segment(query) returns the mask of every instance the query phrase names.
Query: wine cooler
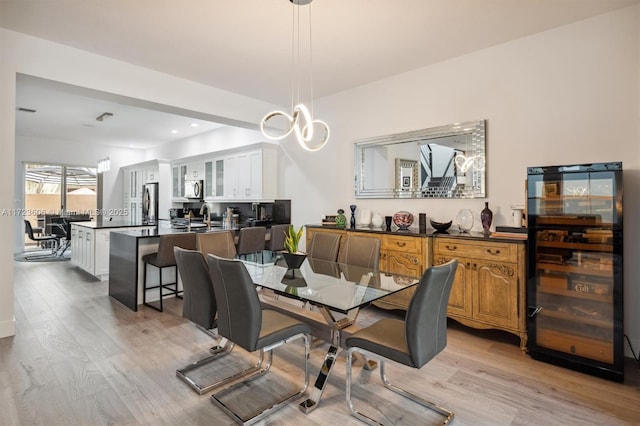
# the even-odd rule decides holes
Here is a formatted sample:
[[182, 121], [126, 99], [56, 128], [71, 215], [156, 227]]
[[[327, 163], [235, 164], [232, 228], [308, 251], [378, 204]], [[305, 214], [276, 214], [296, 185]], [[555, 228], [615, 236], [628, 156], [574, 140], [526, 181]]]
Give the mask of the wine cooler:
[[623, 305], [623, 261], [622, 162], [528, 168], [527, 184], [528, 242], [529, 275], [527, 284], [528, 326], [528, 352], [533, 358], [620, 382], [624, 380]]

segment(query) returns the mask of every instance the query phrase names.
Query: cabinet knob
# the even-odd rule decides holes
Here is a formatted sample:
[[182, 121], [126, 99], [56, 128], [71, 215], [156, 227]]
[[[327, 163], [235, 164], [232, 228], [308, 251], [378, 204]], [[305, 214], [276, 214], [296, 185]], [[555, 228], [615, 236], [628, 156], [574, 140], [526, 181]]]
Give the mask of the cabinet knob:
[[404, 242], [396, 242], [396, 244], [400, 247], [405, 247], [406, 245], [406, 243]]
[[498, 249], [494, 250], [490, 249], [487, 249], [487, 251], [489, 254], [496, 255], [500, 254], [500, 250]]
[[447, 245], [445, 247], [449, 250], [455, 251], [456, 249], [457, 251], [457, 246], [453, 245], [455, 246], [451, 246]]

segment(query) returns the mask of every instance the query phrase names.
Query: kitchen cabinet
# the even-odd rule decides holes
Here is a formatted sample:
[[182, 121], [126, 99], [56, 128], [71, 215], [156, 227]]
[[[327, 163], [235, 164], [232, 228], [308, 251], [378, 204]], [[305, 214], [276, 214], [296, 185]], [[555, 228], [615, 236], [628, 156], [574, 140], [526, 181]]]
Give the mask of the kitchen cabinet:
[[223, 188], [223, 195], [217, 194], [217, 196], [227, 199], [245, 199], [249, 200], [272, 199], [277, 198], [277, 175], [276, 154], [274, 150], [270, 149], [259, 149], [235, 154], [224, 157], [223, 162], [223, 166], [221, 171], [223, 182], [215, 185]]
[[110, 232], [121, 230], [154, 229], [154, 226], [149, 226], [118, 228], [97, 228], [90, 223], [83, 222], [81, 223], [71, 223], [71, 262], [85, 271], [101, 280], [108, 280], [109, 266]]
[[433, 265], [440, 265], [454, 258], [458, 260], [458, 268], [449, 299], [448, 316], [464, 325], [476, 328], [487, 328], [503, 330], [520, 336], [520, 349], [525, 350], [527, 342], [525, 290], [526, 278], [525, 258], [526, 246], [523, 241], [507, 241], [483, 237], [473, 238], [459, 238], [433, 237]]
[[204, 180], [205, 176], [205, 163], [202, 159], [201, 161], [196, 161], [190, 162], [186, 164], [185, 180]]
[[181, 201], [185, 201], [184, 197], [185, 189], [185, 176], [187, 176], [187, 164], [175, 164], [177, 165], [172, 165], [171, 170], [172, 192], [172, 199], [179, 202]]
[[223, 159], [214, 158], [204, 162], [204, 195], [205, 201], [215, 201], [218, 199], [223, 198], [225, 194], [224, 185], [224, 168], [225, 160]]

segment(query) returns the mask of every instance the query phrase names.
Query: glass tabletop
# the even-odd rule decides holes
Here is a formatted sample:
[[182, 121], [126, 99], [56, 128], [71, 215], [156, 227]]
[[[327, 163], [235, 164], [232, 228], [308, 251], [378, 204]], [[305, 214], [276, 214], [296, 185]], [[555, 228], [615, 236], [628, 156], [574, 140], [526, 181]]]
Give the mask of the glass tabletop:
[[244, 260], [243, 262], [256, 285], [271, 289], [282, 295], [319, 305], [325, 306], [334, 311], [345, 313], [353, 309], [361, 307], [373, 301], [417, 284], [419, 280], [413, 277], [395, 274], [388, 274], [376, 270], [350, 265], [307, 258], [299, 269], [288, 269], [282, 258], [277, 257], [265, 263], [258, 263]]

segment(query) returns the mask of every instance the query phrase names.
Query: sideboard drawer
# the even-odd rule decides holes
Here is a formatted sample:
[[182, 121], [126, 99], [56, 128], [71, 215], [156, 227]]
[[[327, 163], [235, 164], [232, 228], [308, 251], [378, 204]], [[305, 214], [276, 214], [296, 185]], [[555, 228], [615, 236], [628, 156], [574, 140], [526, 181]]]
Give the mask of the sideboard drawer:
[[475, 241], [469, 240], [442, 238], [434, 238], [434, 254], [438, 254], [452, 256], [458, 256], [470, 258], [516, 263], [517, 261], [517, 245], [512, 243], [492, 242]]
[[407, 236], [393, 235], [385, 234], [382, 239], [382, 245], [381, 250], [385, 250], [402, 251], [414, 253], [422, 253], [422, 246], [424, 243], [424, 239], [420, 238]]

